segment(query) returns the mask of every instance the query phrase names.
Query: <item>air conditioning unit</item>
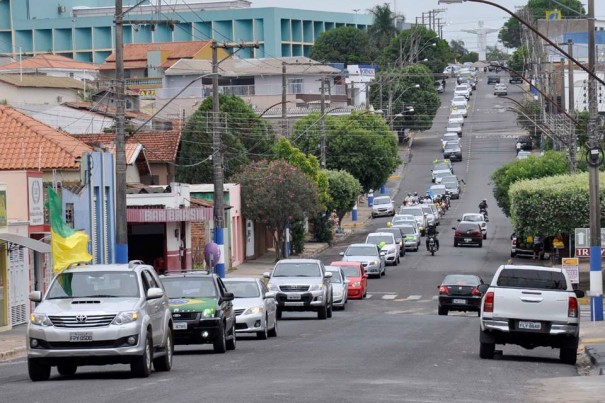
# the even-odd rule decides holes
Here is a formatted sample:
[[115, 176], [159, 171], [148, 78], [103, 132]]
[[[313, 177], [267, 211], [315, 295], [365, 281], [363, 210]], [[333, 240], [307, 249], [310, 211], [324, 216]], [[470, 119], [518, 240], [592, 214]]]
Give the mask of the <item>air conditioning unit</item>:
[[59, 5], [58, 8], [58, 13], [61, 14], [66, 12], [66, 6], [62, 5]]

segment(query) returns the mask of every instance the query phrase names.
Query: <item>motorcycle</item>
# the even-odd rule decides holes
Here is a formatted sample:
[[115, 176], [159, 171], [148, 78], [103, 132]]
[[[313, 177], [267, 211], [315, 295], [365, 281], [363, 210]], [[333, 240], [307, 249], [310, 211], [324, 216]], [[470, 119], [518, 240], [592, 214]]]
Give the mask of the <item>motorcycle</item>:
[[432, 256], [434, 256], [436, 251], [438, 250], [438, 247], [434, 236], [429, 236], [428, 239], [428, 249]]
[[480, 211], [479, 212], [484, 215], [486, 223], [487, 222], [489, 221], [487, 210], [486, 208], [480, 208]]

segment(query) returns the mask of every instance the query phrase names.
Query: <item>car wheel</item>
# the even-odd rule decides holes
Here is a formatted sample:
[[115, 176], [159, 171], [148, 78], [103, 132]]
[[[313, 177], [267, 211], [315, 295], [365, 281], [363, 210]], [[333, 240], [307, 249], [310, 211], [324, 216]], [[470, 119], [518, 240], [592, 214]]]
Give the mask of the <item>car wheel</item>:
[[318, 319], [323, 320], [327, 319], [327, 306], [325, 305], [323, 306], [321, 306], [318, 311], [317, 314]]
[[268, 331], [268, 336], [271, 337], [276, 337], [278, 332], [278, 322], [276, 317], [275, 319], [273, 328]]
[[174, 347], [173, 334], [171, 329], [169, 328], [166, 335], [165, 350], [165, 354], [161, 357], [159, 357], [153, 360], [153, 365], [156, 371], [161, 371], [166, 372], [171, 370], [174, 351]]
[[455, 240], [454, 243], [453, 247], [454, 245], [454, 247], [458, 247], [458, 244]]
[[262, 331], [260, 331], [256, 333], [257, 339], [264, 340], [266, 340], [268, 337], [268, 325], [269, 323], [268, 318], [266, 315], [265, 321], [265, 325]]
[[276, 320], [281, 319], [282, 319], [282, 311], [279, 307], [277, 308], [276, 309]]
[[444, 307], [440, 306], [438, 308], [438, 315], [445, 316], [449, 315], [448, 314], [448, 309]]
[[346, 300], [345, 299], [345, 303], [342, 305], [341, 309], [343, 312], [346, 308], [346, 305], [348, 301]]
[[480, 342], [480, 358], [485, 359], [491, 359], [494, 357], [495, 351], [495, 344], [493, 343], [486, 343]]
[[333, 303], [332, 301], [328, 307], [327, 306], [327, 310], [326, 314], [327, 318], [332, 318], [333, 314], [334, 306], [333, 308]]
[[510, 256], [512, 258], [514, 258], [516, 254], [515, 253], [511, 251]]
[[40, 364], [37, 360], [28, 358], [28, 371], [30, 379], [34, 382], [41, 381], [45, 381], [49, 379], [50, 375], [51, 369], [50, 365], [44, 365]]
[[59, 365], [58, 364], [57, 369], [60, 375], [67, 376], [72, 376], [76, 373], [77, 369], [77, 365], [66, 364], [62, 364], [64, 365]]
[[142, 378], [146, 378], [151, 374], [152, 368], [153, 353], [152, 350], [152, 340], [151, 333], [148, 331], [144, 339], [143, 355], [136, 357], [131, 361], [130, 365], [132, 374], [136, 377]]
[[564, 347], [560, 349], [559, 356], [561, 362], [567, 364], [574, 365], [576, 364], [577, 356], [577, 348], [568, 348]]
[[231, 338], [227, 340], [226, 341], [226, 349], [229, 350], [236, 350], [237, 338], [235, 326], [235, 321], [234, 324], [232, 326], [231, 334]]
[[223, 321], [219, 323], [218, 329], [213, 342], [213, 348], [215, 353], [221, 353], [221, 354], [226, 352], [226, 334]]
[[481, 316], [481, 312], [479, 309], [477, 312], [477, 316], [480, 317]]
[[362, 295], [362, 299], [365, 299], [367, 296], [367, 288]]
[[482, 240], [478, 243], [478, 247], [481, 248], [483, 244]]

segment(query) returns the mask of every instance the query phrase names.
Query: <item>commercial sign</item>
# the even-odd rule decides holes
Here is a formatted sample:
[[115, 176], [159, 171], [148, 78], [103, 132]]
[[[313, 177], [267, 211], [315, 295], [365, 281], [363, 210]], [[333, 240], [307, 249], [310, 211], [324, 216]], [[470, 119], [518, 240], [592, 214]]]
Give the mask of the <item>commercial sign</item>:
[[[575, 228], [575, 241], [576, 257], [590, 257], [590, 228]], [[601, 228], [601, 248], [602, 246], [601, 256], [604, 256], [605, 244], [605, 228]]]
[[143, 208], [127, 208], [127, 222], [200, 222], [213, 220], [213, 209], [209, 207], [204, 207], [202, 208], [191, 208], [169, 209]]
[[562, 258], [562, 269], [566, 271], [569, 277], [572, 284], [579, 284], [579, 258]]
[[28, 187], [29, 209], [29, 219], [30, 225], [44, 225], [44, 214], [43, 191], [43, 181], [41, 177], [28, 177]]

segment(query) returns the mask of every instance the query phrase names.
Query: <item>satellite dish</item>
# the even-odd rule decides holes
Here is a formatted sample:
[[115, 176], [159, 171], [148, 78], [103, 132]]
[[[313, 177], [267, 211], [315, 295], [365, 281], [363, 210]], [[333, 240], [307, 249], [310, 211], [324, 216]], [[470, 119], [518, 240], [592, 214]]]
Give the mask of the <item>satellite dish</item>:
[[219, 261], [220, 257], [220, 250], [217, 244], [212, 242], [205, 245], [204, 250], [204, 259], [207, 267], [214, 269], [214, 268]]

